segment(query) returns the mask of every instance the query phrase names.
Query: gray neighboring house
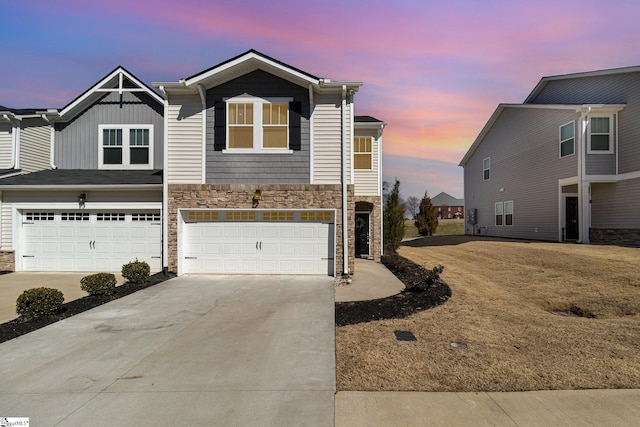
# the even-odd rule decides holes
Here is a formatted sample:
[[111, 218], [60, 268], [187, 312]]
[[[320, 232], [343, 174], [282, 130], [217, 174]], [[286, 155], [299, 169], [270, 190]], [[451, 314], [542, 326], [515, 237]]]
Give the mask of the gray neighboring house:
[[62, 109], [0, 111], [0, 169], [11, 170], [0, 182], [0, 269], [13, 271], [119, 271], [122, 265], [137, 258], [149, 262], [153, 271], [162, 270], [161, 238], [162, 176], [164, 148], [164, 105], [162, 97], [122, 67], [118, 67]]
[[640, 194], [640, 67], [632, 67], [563, 75], [542, 78], [523, 104], [500, 104], [460, 163], [464, 168], [465, 207], [467, 219], [465, 233], [472, 234], [555, 241], [573, 241], [584, 243], [640, 244], [640, 216], [637, 211]]

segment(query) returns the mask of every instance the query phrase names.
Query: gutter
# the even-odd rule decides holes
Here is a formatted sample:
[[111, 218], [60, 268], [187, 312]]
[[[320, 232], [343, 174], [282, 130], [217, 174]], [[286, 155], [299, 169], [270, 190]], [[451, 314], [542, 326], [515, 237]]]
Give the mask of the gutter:
[[[0, 185], [0, 190], [40, 190], [45, 189], [51, 191], [57, 191], [78, 189], [95, 190], [145, 190], [162, 189], [162, 184], [140, 184], [136, 185], [128, 184], [100, 185], [82, 184], [84, 185], [58, 185], [54, 184], [40, 185]], [[1, 177], [6, 179], [9, 175]]]
[[159, 89], [165, 98], [163, 101], [164, 110], [163, 125], [163, 173], [162, 177], [163, 181], [162, 186], [162, 239], [162, 259], [163, 273], [168, 273], [168, 176], [169, 172], [168, 167], [168, 105], [169, 107], [168, 95], [163, 85], [159, 87]]

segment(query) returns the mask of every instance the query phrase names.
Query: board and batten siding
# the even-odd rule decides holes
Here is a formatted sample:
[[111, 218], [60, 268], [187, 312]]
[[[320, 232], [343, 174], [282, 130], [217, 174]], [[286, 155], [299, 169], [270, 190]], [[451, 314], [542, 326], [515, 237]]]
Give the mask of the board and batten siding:
[[[309, 91], [307, 87], [300, 86], [261, 70], [257, 70], [207, 90], [206, 145], [206, 182], [235, 184], [244, 183], [277, 183], [308, 184], [310, 180], [310, 124]], [[219, 124], [215, 124], [216, 108], [225, 108], [220, 117], [226, 117], [226, 99], [245, 94], [259, 98], [289, 98], [300, 105], [300, 129], [295, 131], [300, 133], [300, 144], [290, 153], [284, 154], [244, 153], [225, 153], [226, 144], [215, 144], [215, 129]]]
[[42, 119], [24, 119], [21, 124], [20, 143], [20, 169], [24, 172], [32, 172], [46, 169], [50, 169], [51, 126]]
[[0, 124], [0, 169], [7, 169], [12, 166], [12, 158], [13, 144], [12, 140], [13, 134], [13, 127], [11, 123], [5, 122]]
[[640, 193], [640, 178], [636, 178], [612, 183], [595, 183], [591, 184], [591, 228], [611, 228], [634, 229], [640, 228], [640, 217], [638, 210], [637, 198]]
[[109, 93], [88, 108], [72, 120], [65, 123], [55, 123], [56, 137], [54, 153], [56, 166], [61, 169], [98, 169], [99, 131], [99, 125], [118, 124], [153, 124], [154, 148], [153, 168], [163, 168], [163, 143], [164, 133], [163, 106], [146, 94], [140, 93], [124, 92], [122, 96], [122, 103], [117, 93]]
[[[465, 210], [477, 208], [478, 227], [481, 235], [544, 240], [558, 240], [558, 179], [577, 176], [577, 155], [559, 158], [559, 126], [578, 118], [574, 111], [563, 110], [512, 108], [506, 107], [464, 167]], [[495, 226], [495, 202], [514, 201], [513, 226]], [[490, 157], [490, 180], [483, 180], [483, 159]], [[478, 234], [469, 224], [465, 224], [465, 234]]]
[[619, 168], [617, 172], [621, 174], [640, 170], [640, 121], [640, 72], [607, 75], [576, 78], [572, 78], [549, 81], [530, 103], [549, 104], [626, 104], [625, 108], [618, 113]]
[[379, 162], [379, 149], [378, 130], [356, 130], [354, 137], [363, 136], [372, 138], [372, 166], [371, 170], [364, 170], [354, 169], [354, 195], [379, 196], [379, 172], [378, 168]]
[[167, 181], [172, 184], [189, 183], [202, 183], [202, 104], [198, 95], [170, 96], [168, 111], [168, 138], [167, 142], [168, 164], [166, 173]]

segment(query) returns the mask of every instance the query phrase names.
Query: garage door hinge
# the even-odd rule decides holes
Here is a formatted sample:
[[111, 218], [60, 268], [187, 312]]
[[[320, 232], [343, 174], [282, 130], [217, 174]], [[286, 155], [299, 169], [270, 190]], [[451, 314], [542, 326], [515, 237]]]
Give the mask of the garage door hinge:
[[35, 223], [33, 222], [24, 222], [21, 224], [26, 225], [32, 225]]
[[197, 257], [193, 257], [192, 255], [192, 257], [186, 256], [185, 259], [197, 259]]
[[36, 256], [31, 255], [24, 255], [21, 257], [26, 258], [32, 258]]

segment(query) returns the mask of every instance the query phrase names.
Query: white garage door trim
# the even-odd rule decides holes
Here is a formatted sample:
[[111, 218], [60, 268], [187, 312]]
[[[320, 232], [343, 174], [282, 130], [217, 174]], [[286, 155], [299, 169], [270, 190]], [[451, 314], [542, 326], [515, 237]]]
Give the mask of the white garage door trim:
[[178, 274], [283, 274], [334, 275], [335, 269], [335, 210], [320, 209], [308, 210], [206, 210], [184, 209], [179, 212]]
[[162, 224], [160, 210], [84, 209], [38, 209], [23, 209], [19, 211], [19, 249], [17, 270], [26, 271], [120, 271], [123, 264], [137, 259], [148, 262], [153, 272], [162, 270], [161, 243]]

